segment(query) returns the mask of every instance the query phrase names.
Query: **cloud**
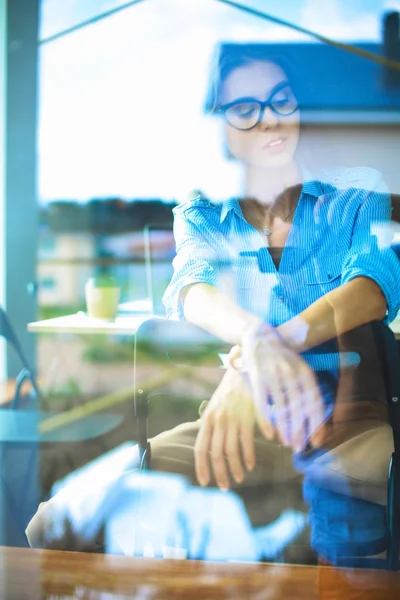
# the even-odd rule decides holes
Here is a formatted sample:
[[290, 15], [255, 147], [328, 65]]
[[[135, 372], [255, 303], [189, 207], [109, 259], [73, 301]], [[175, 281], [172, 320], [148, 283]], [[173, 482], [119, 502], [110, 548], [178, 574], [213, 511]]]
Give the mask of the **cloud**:
[[387, 0], [383, 2], [382, 10], [383, 9], [386, 13], [386, 11], [395, 10], [400, 11], [400, 0]]
[[307, 0], [302, 7], [300, 21], [302, 26], [318, 33], [338, 40], [357, 41], [380, 41], [381, 37], [381, 16], [374, 13], [365, 12], [361, 13], [359, 10], [351, 8], [351, 3], [340, 2], [337, 0], [324, 0], [323, 4], [320, 0]]

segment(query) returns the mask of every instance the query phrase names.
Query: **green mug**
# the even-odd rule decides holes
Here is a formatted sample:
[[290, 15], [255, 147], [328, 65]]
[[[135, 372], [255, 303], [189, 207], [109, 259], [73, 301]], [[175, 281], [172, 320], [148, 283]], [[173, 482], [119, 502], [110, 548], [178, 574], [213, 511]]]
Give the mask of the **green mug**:
[[100, 319], [114, 320], [117, 314], [121, 290], [116, 281], [112, 276], [102, 275], [101, 276], [90, 278], [85, 285], [85, 294], [87, 310], [89, 317]]

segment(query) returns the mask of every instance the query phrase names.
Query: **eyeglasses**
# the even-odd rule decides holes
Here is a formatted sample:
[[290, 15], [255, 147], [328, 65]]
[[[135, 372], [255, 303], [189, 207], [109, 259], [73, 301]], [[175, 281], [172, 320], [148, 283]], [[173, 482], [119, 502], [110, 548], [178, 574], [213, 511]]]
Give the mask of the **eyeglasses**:
[[239, 130], [249, 130], [257, 126], [263, 118], [265, 110], [268, 107], [277, 115], [286, 117], [292, 115], [299, 108], [299, 104], [292, 91], [288, 82], [284, 82], [278, 85], [267, 100], [263, 102], [251, 97], [244, 97], [222, 106], [216, 112], [223, 113], [225, 120], [233, 127]]

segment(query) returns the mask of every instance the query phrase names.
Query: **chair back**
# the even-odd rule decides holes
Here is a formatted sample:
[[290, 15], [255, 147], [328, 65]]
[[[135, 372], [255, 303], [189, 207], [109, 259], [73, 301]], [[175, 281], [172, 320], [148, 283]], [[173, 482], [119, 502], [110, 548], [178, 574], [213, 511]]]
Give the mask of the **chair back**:
[[[200, 367], [208, 367], [219, 370], [223, 364], [219, 355], [229, 352], [230, 346], [202, 329], [189, 323], [158, 318], [154, 318], [143, 322], [138, 329], [135, 338], [134, 369], [134, 414], [137, 421], [137, 433], [136, 438], [139, 448], [139, 452], [142, 468], [150, 468], [150, 445], [148, 441], [148, 404], [150, 397], [156, 394], [176, 376], [179, 369], [190, 370]], [[145, 384], [140, 378], [140, 365], [149, 361], [161, 367], [169, 367], [165, 375], [160, 374], [155, 382]]]
[[373, 322], [371, 325], [381, 361], [381, 367], [387, 392], [387, 397], [389, 412], [389, 421], [394, 433], [395, 454], [400, 455], [400, 355], [395, 336], [391, 329], [387, 326], [380, 322]]
[[[387, 568], [394, 570], [399, 569], [400, 532], [400, 357], [394, 333], [387, 325], [379, 321], [374, 321], [357, 329], [361, 335], [350, 338], [346, 349], [356, 353], [360, 358], [361, 377], [357, 379], [361, 385], [362, 395], [375, 397], [386, 401], [388, 421], [393, 431], [394, 450], [390, 462], [388, 483], [386, 513], [382, 513], [382, 537], [355, 544], [343, 545], [340, 550], [344, 555], [338, 554], [333, 561], [335, 565], [344, 567]], [[326, 495], [326, 506], [334, 506], [337, 515], [341, 504], [349, 511], [349, 499], [336, 492], [320, 489], [317, 484], [312, 492], [315, 496], [315, 503], [319, 511], [323, 511], [323, 496]], [[365, 515], [369, 516], [373, 515], [379, 521], [379, 506], [366, 501], [354, 498], [351, 518], [358, 517], [356, 511], [365, 520]], [[379, 554], [386, 550], [386, 559], [365, 558], [365, 556]], [[373, 376], [365, 377], [368, 369]], [[313, 354], [321, 349], [312, 349]], [[355, 527], [354, 521], [348, 525]], [[362, 380], [366, 378], [366, 385]], [[381, 389], [385, 395], [383, 399]]]
[[163, 360], [174, 365], [185, 365], [194, 367], [201, 364], [213, 367], [221, 367], [222, 363], [219, 355], [229, 352], [231, 346], [199, 327], [187, 322], [157, 318], [145, 321], [139, 328], [135, 337], [136, 351], [140, 349], [149, 353], [154, 359]]
[[386, 384], [389, 413], [389, 421], [393, 431], [394, 449], [390, 462], [389, 471], [387, 513], [388, 542], [389, 540], [388, 558], [389, 568], [399, 570], [400, 542], [400, 356], [398, 346], [394, 334], [388, 327], [374, 325], [374, 330], [378, 345], [382, 352], [382, 365]]
[[15, 389], [14, 396], [12, 401], [11, 408], [16, 409], [19, 404], [21, 395], [22, 387], [25, 381], [29, 381], [32, 387], [35, 397], [38, 397], [39, 391], [33, 370], [30, 366], [19, 340], [4, 309], [0, 306], [0, 334], [10, 345], [20, 360], [22, 367], [15, 380]]

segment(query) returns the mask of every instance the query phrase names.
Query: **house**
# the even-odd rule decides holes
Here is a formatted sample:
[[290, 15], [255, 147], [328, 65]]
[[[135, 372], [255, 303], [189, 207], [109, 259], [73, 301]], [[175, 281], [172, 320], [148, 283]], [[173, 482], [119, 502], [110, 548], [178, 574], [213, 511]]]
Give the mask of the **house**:
[[[126, 217], [126, 207], [122, 203], [114, 204], [109, 216], [109, 232], [105, 229], [95, 231], [91, 221], [82, 224], [82, 215], [85, 211], [85, 206], [79, 206], [76, 202], [74, 207], [70, 204], [65, 206], [65, 212], [76, 214], [73, 219], [67, 220], [63, 218], [64, 214], [62, 203], [57, 204], [58, 222], [44, 216], [39, 237], [38, 258], [38, 301], [40, 307], [82, 307], [85, 302], [85, 282], [99, 270], [105, 268], [114, 275], [122, 288], [123, 299], [144, 298], [150, 293], [147, 286], [145, 261], [146, 249], [144, 229], [119, 232], [116, 222]], [[160, 229], [155, 228], [148, 237], [149, 251], [153, 260], [158, 262], [161, 275], [165, 272], [162, 267], [166, 262], [170, 263], [175, 253], [175, 244], [170, 226], [171, 206], [165, 206], [160, 217]], [[143, 203], [136, 205], [138, 224], [140, 213], [146, 208]]]
[[96, 256], [94, 235], [89, 232], [54, 232], [49, 230], [43, 232], [39, 239], [38, 256], [38, 298], [40, 306], [80, 306], [84, 301], [84, 289], [86, 281], [93, 274], [93, 262]]

